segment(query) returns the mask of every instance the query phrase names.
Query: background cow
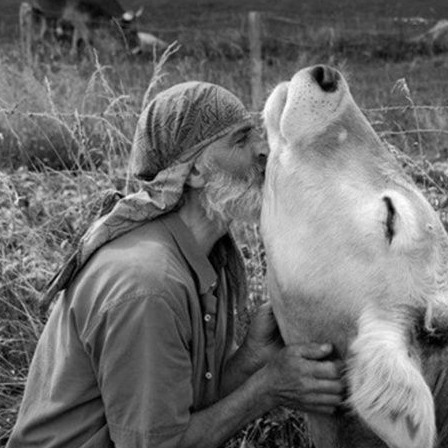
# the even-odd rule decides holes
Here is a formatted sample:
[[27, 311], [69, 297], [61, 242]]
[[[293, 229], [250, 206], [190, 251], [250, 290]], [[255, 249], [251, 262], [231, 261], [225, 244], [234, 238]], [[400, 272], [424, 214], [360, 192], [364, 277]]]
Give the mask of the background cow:
[[443, 19], [440, 20], [433, 26], [427, 31], [412, 39], [411, 42], [424, 45], [430, 53], [439, 52], [446, 52], [448, 49], [448, 20]]
[[[385, 448], [431, 448], [435, 446], [437, 432], [441, 440], [448, 425], [448, 238], [438, 216], [382, 143], [354, 101], [342, 74], [328, 67], [317, 66], [301, 70], [290, 81], [278, 85], [267, 101], [264, 112], [271, 153], [268, 160], [262, 219], [262, 231], [267, 253], [269, 286], [275, 312], [285, 343], [334, 342], [337, 355], [347, 360], [348, 411], [332, 417], [308, 415], [310, 429], [316, 448]], [[447, 447], [446, 439], [437, 446]]]
[[140, 47], [136, 24], [136, 19], [142, 14], [142, 7], [137, 12], [125, 11], [117, 0], [31, 0], [34, 15], [40, 23], [40, 34], [42, 38], [50, 30], [56, 30], [57, 33], [64, 34], [64, 29], [68, 27], [72, 29], [71, 42], [71, 55], [77, 54], [78, 44], [81, 40], [85, 45], [89, 45], [93, 44], [92, 30], [102, 25], [114, 26], [119, 28], [126, 45], [131, 52], [135, 53], [139, 51]]

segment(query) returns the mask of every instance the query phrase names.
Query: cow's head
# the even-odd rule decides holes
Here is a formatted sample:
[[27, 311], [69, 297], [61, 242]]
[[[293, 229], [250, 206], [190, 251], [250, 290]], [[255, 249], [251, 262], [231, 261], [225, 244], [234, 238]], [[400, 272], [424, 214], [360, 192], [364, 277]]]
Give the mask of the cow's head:
[[434, 406], [430, 391], [422, 376], [421, 360], [415, 340], [415, 328], [419, 326], [430, 332], [435, 321], [448, 309], [447, 260], [447, 237], [437, 215], [382, 143], [354, 101], [344, 78], [337, 70], [324, 66], [302, 69], [289, 81], [277, 86], [266, 103], [264, 114], [270, 148], [262, 216], [262, 233], [267, 250], [273, 306], [286, 342], [333, 341], [341, 355], [349, 360], [348, 378], [351, 386], [350, 403], [367, 425], [392, 447], [431, 447], [434, 439]]
[[136, 11], [126, 11], [121, 17], [119, 21], [120, 28], [123, 32], [125, 39], [130, 51], [134, 54], [138, 54], [141, 50], [140, 45], [140, 40], [138, 34], [138, 29], [137, 24], [138, 18], [142, 16], [143, 11], [143, 7], [141, 7]]

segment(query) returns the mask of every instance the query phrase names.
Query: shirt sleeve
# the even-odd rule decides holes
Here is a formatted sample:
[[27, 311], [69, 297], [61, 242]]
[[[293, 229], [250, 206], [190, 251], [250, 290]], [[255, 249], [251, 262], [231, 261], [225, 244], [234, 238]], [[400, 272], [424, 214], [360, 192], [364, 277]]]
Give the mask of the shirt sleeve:
[[192, 367], [186, 332], [181, 320], [163, 297], [146, 296], [128, 300], [103, 313], [98, 322], [88, 336], [86, 342], [98, 380], [102, 396], [111, 437], [117, 448], [171, 448], [177, 445], [187, 427], [193, 402], [192, 377]]

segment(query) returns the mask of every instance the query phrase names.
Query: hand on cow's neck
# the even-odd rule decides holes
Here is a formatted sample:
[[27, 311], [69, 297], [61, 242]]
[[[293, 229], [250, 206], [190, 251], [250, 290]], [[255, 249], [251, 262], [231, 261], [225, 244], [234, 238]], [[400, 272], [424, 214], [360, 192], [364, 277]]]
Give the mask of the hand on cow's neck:
[[217, 219], [211, 220], [207, 215], [201, 203], [199, 190], [192, 189], [184, 194], [184, 202], [179, 211], [180, 217], [192, 233], [200, 247], [201, 247], [208, 256], [216, 242], [225, 234], [228, 232], [228, 225], [225, 225]]

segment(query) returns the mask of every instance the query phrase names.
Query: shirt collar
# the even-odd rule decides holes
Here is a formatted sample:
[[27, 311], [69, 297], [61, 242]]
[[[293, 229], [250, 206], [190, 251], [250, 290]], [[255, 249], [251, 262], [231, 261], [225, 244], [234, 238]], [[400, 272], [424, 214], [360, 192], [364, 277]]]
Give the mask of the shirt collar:
[[199, 282], [199, 294], [205, 294], [211, 288], [215, 287], [217, 283], [217, 274], [207, 256], [200, 247], [191, 231], [185, 224], [176, 212], [172, 212], [163, 216], [161, 219], [163, 223], [175, 240], [179, 248], [190, 266], [194, 271], [198, 278]]

